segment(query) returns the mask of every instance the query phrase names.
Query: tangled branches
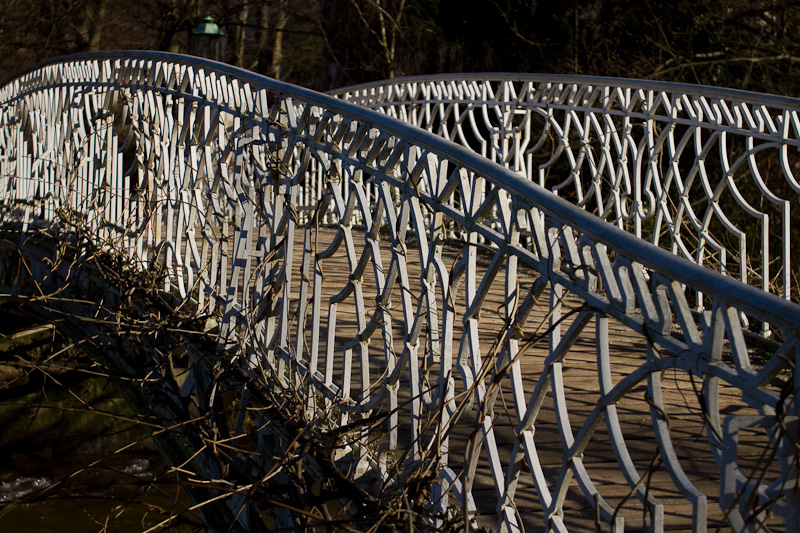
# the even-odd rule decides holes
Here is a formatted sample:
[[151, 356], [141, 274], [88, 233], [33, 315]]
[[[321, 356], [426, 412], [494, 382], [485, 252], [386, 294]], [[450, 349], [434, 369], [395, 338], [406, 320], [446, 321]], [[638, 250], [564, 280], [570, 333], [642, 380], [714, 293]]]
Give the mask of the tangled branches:
[[[190, 501], [182, 510], [170, 512], [151, 531], [184, 522], [196, 523], [195, 513], [201, 512], [206, 524], [216, 531], [294, 530], [299, 527], [331, 526], [342, 530], [375, 530], [454, 529], [454, 518], [432, 517], [425, 507], [434, 471], [426, 468], [404, 479], [354, 481], [335, 460], [352, 441], [380, 435], [387, 413], [378, 413], [350, 425], [337, 427], [321, 416], [309, 417], [299, 386], [268, 379], [253, 379], [253, 368], [243, 363], [247, 353], [244, 347], [220, 349], [215, 317], [196, 313], [191, 305], [164, 289], [163, 270], [148, 270], [132, 263], [112, 247], [98, 245], [75, 225], [67, 231], [40, 229], [23, 234], [24, 247], [11, 244], [21, 236], [13, 232], [3, 235], [2, 285], [14, 288], [16, 302], [34, 307], [92, 358], [93, 363], [83, 362], [85, 372], [99, 365], [138, 414], [137, 423], [144, 425], [169, 465], [168, 472], [185, 489]], [[338, 406], [332, 405], [328, 412], [333, 418]], [[259, 371], [270, 373], [268, 364]], [[48, 362], [57, 363], [58, 353]]]

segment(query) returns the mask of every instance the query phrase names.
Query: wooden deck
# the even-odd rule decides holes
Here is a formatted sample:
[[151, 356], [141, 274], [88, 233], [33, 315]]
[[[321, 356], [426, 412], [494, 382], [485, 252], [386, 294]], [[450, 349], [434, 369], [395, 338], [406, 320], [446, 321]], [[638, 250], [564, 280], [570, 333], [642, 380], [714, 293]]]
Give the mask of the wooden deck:
[[[720, 474], [707, 438], [701, 398], [704, 383], [680, 370], [661, 372], [663, 400], [675, 453], [692, 484], [708, 496], [708, 531], [729, 531], [718, 505]], [[649, 493], [664, 505], [664, 531], [692, 531], [692, 505], [681, 494], [661, 460], [652, 425], [650, 399], [645, 381], [632, 388], [616, 406], [627, 449]], [[584, 464], [599, 493], [624, 517], [626, 531], [650, 531], [650, 518], [624, 478], [614, 452], [605, 422], [599, 425], [583, 455]], [[594, 318], [570, 351], [563, 364], [563, 381], [573, 433], [578, 431], [600, 398]], [[534, 441], [549, 487], [555, 485], [564, 461], [563, 440], [557, 427], [552, 387], [536, 419]], [[645, 362], [645, 341], [614, 320], [609, 325], [613, 382], [617, 383]], [[517, 420], [509, 376], [503, 378], [491, 421], [504, 473], [509, 462], [516, 435]], [[494, 530], [499, 495], [488, 466], [486, 446], [481, 445], [481, 455], [472, 490], [478, 514], [476, 522]], [[564, 521], [570, 532], [610, 531], [608, 524], [599, 524], [596, 512], [573, 478], [564, 505]], [[479, 320], [481, 353], [487, 355], [503, 327], [504, 281], [502, 273], [495, 279]], [[513, 502], [526, 532], [544, 531], [542, 507], [530, 473], [522, 471]], [[342, 358], [344, 344], [357, 335], [355, 304], [339, 303], [334, 343], [333, 384], [340, 384], [343, 375]], [[477, 410], [473, 406], [450, 431], [450, 466], [461, 472], [469, 440], [476, 436]], [[324, 261], [323, 315], [330, 297], [341, 290], [351, 277], [343, 246], [332, 258]], [[544, 360], [548, 352], [546, 338], [520, 358], [520, 368], [527, 402], [542, 374]], [[764, 434], [741, 434], [738, 459], [743, 472], [757, 471], [767, 442]], [[399, 383], [400, 437], [401, 448], [409, 444], [410, 413], [407, 407], [410, 397], [409, 371], [407, 367]], [[721, 385], [719, 393], [722, 414], [757, 414], [742, 402], [739, 390]], [[391, 310], [394, 350], [399, 355], [403, 348], [403, 317], [399, 289], [396, 285]], [[380, 346], [380, 333], [375, 334], [370, 345], [370, 377], [374, 386], [385, 370], [385, 359]], [[533, 329], [547, 330], [549, 287], [527, 323]], [[453, 358], [457, 359], [463, 325], [464, 281], [457, 295]], [[411, 293], [420, 295], [419, 256], [407, 242]], [[369, 265], [362, 280], [365, 305], [371, 313], [375, 306], [375, 274]], [[537, 275], [521, 266], [519, 275], [520, 293], [524, 296]], [[319, 230], [317, 250], [324, 249], [335, 233], [330, 229]], [[442, 258], [449, 269], [455, 264], [459, 250], [450, 247]], [[581, 305], [580, 300], [567, 294], [564, 299], [564, 313]], [[382, 239], [383, 272], [388, 271], [390, 263], [389, 245]], [[352, 372], [353, 390], [358, 388], [360, 367], [354, 355]], [[478, 255], [478, 283], [486, 268], [488, 257]], [[295, 272], [301, 263], [302, 242], [295, 243]], [[456, 371], [456, 396], [464, 393], [464, 383]], [[783, 518], [769, 520], [774, 531], [782, 531]], [[358, 254], [363, 250], [363, 234], [354, 237]], [[324, 368], [325, 345], [320, 347], [320, 368]], [[420, 360], [424, 357], [426, 339], [421, 338]], [[294, 275], [292, 293], [298, 291], [299, 277]], [[429, 377], [433, 383], [438, 375], [434, 368]], [[569, 328], [569, 319], [562, 327], [562, 332]]]

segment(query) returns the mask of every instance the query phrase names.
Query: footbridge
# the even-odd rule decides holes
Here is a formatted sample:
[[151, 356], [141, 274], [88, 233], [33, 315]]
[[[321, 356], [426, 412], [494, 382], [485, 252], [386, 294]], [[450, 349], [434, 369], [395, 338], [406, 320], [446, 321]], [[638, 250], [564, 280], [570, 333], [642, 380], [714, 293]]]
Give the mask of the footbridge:
[[62, 57], [34, 66], [0, 87], [0, 217], [3, 297], [38, 306], [113, 371], [130, 402], [150, 416], [159, 445], [211, 527], [220, 530], [313, 527], [528, 531], [800, 531], [800, 490], [798, 486], [800, 279], [795, 250], [800, 243], [800, 100], [729, 90], [643, 81], [546, 75], [472, 75], [398, 79], [321, 94], [214, 62], [166, 53], [121, 52]]

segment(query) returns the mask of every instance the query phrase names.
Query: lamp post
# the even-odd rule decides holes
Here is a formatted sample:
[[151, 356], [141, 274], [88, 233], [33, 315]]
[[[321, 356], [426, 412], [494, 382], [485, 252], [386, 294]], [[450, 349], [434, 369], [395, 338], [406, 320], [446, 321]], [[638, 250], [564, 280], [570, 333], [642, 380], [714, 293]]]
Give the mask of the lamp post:
[[203, 57], [217, 61], [225, 61], [225, 49], [226, 35], [215, 22], [212, 17], [207, 16], [202, 22], [195, 27], [190, 36], [190, 53], [193, 55]]

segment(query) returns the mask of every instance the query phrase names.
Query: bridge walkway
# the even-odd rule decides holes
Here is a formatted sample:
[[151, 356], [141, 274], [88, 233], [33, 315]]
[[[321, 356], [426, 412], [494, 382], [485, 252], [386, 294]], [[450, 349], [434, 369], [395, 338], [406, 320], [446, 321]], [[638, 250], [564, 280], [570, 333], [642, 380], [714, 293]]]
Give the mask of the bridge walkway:
[[[721, 478], [706, 435], [702, 395], [704, 383], [678, 369], [661, 373], [661, 392], [673, 446], [686, 474], [696, 488], [708, 495], [708, 531], [730, 531], [716, 502]], [[630, 390], [616, 407], [626, 447], [650, 494], [664, 505], [664, 531], [692, 531], [692, 506], [671, 479], [662, 462], [650, 412], [651, 399], [645, 383]], [[650, 517], [645, 518], [644, 507], [632, 492], [617, 461], [607, 426], [599, 425], [583, 455], [584, 464], [601, 495], [625, 518], [626, 531], [649, 530]], [[575, 435], [596, 405], [600, 394], [594, 320], [590, 321], [563, 363], [563, 380], [570, 421]], [[535, 422], [535, 444], [549, 486], [553, 486], [562, 468], [564, 455], [551, 390]], [[612, 376], [614, 384], [640, 367], [645, 359], [646, 348], [639, 338], [630, 334], [623, 325], [613, 320], [609, 326]], [[517, 417], [509, 378], [502, 379], [492, 418], [495, 442], [505, 472], [517, 434]], [[503, 327], [504, 286], [501, 274], [489, 293], [480, 316], [481, 353], [490, 354]], [[514, 500], [525, 531], [542, 531], [542, 507], [527, 464], [523, 464]], [[565, 521], [570, 532], [590, 532], [605, 530], [574, 478], [564, 503]], [[496, 525], [495, 505], [499, 498], [487, 460], [481, 460], [472, 489], [479, 523], [493, 530]], [[476, 435], [477, 402], [450, 428], [450, 464], [463, 463], [467, 447], [477, 442], [485, 459], [486, 451], [481, 434]], [[342, 352], [344, 344], [358, 335], [355, 307], [338, 304], [332, 382], [339, 383], [342, 376]], [[324, 261], [323, 306], [350, 281], [352, 268], [343, 250]], [[527, 402], [534, 390], [548, 352], [547, 335], [519, 358]], [[764, 448], [764, 434], [740, 435], [739, 464], [743, 471], [757, 472]], [[395, 456], [408, 452], [410, 423], [403, 406], [411, 402], [408, 369], [399, 381], [400, 447]], [[741, 401], [739, 390], [719, 387], [720, 414], [752, 415], [756, 413]], [[403, 320], [400, 298], [394, 298], [390, 309], [395, 350], [402, 346]], [[370, 346], [370, 374], [374, 384], [385, 372], [385, 357], [374, 339]], [[540, 333], [548, 331], [549, 287], [535, 310]], [[581, 306], [581, 299], [563, 293], [564, 331], [569, 326], [570, 312]], [[316, 249], [325, 249], [335, 236], [335, 228], [319, 228]], [[410, 282], [420, 285], [419, 258], [407, 255]], [[520, 268], [519, 276], [521, 293], [539, 276], [536, 272]], [[375, 302], [376, 293], [366, 274], [362, 280], [365, 302]], [[444, 264], [455, 265], [462, 250], [450, 248], [443, 253]], [[467, 398], [463, 377], [455, 371], [457, 401]], [[295, 245], [294, 265], [302, 264], [302, 232]], [[463, 326], [464, 302], [456, 302], [456, 329]], [[390, 264], [389, 244], [381, 239], [384, 269]], [[353, 356], [352, 381], [359, 375], [358, 358]], [[478, 271], [487, 266], [478, 258]], [[429, 375], [435, 384], [436, 368]], [[417, 286], [411, 292], [422, 294]], [[491, 373], [484, 381], [489, 384]]]

